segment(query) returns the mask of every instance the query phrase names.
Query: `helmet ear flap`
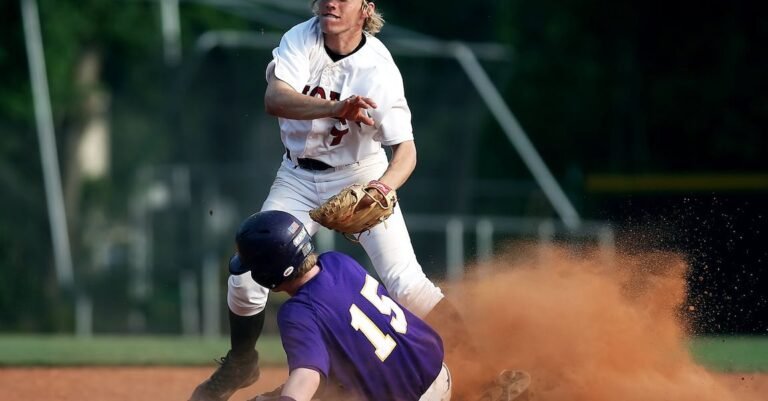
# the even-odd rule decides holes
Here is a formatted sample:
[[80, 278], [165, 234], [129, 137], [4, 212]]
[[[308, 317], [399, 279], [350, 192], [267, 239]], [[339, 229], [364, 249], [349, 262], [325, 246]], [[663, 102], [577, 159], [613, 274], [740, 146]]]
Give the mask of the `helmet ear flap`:
[[296, 274], [298, 270], [299, 269], [294, 268], [294, 266], [289, 266], [284, 270], [283, 275], [283, 277], [285, 277], [287, 281], [293, 279]]

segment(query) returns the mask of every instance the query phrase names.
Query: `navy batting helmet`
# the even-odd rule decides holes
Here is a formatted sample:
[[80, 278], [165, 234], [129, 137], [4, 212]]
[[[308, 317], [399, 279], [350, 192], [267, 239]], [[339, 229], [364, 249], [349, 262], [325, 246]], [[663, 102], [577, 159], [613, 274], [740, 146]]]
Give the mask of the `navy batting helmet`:
[[314, 249], [309, 233], [300, 221], [290, 214], [282, 211], [263, 211], [250, 216], [242, 223], [236, 234], [236, 241], [238, 252], [230, 259], [229, 268], [231, 273], [237, 275], [250, 271], [252, 278], [258, 283], [266, 288], [273, 289], [283, 282], [295, 278], [297, 271], [307, 257]]

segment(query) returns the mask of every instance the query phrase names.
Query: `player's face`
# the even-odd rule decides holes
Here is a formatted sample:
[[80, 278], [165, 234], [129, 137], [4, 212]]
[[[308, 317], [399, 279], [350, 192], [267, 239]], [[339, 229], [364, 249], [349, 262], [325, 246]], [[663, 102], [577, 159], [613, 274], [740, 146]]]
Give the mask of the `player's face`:
[[340, 34], [348, 32], [357, 32], [361, 31], [365, 20], [373, 6], [372, 3], [366, 6], [364, 0], [317, 0], [317, 14], [320, 19], [321, 27], [322, 31], [326, 34]]

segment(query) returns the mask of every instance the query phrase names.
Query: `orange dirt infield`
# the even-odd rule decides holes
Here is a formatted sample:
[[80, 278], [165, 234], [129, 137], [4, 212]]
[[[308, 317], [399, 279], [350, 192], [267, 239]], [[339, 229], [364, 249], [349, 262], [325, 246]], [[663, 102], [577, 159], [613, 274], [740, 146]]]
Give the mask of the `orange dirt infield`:
[[[2, 401], [182, 401], [186, 401], [193, 388], [211, 373], [214, 368], [138, 367], [100, 368], [95, 367], [82, 368], [0, 368], [0, 388]], [[760, 394], [768, 394], [768, 374], [760, 374], [740, 375], [718, 375], [721, 381], [736, 394], [742, 394], [748, 399]], [[261, 392], [271, 390], [282, 382], [286, 376], [285, 368], [262, 368], [262, 377], [256, 384], [235, 394], [230, 401], [243, 401]]]
[[[0, 399], [6, 401], [186, 401], [196, 385], [209, 376], [216, 367], [180, 367], [84, 367], [62, 368], [0, 368]], [[240, 391], [232, 397], [230, 401], [244, 401], [262, 392], [272, 390], [284, 381], [287, 376], [286, 368], [262, 368], [262, 378], [251, 387]]]

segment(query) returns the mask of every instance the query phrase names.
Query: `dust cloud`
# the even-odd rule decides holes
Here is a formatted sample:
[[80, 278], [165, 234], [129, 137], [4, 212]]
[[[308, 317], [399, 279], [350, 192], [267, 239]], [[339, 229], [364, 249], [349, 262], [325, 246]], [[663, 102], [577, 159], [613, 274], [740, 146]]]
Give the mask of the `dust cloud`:
[[482, 387], [502, 369], [524, 370], [532, 374], [531, 401], [649, 401], [664, 400], [687, 401], [753, 401], [753, 396], [737, 395], [712, 373], [695, 362], [689, 352], [686, 340], [688, 333], [685, 316], [696, 305], [685, 305], [687, 264], [683, 256], [665, 252], [649, 252], [629, 254], [603, 254], [591, 251], [519, 245], [509, 249], [493, 262], [471, 267], [469, 277], [454, 285], [444, 285], [449, 298], [456, 304], [465, 320], [475, 349], [470, 355], [448, 355], [447, 361], [454, 378], [454, 400], [476, 400]]

